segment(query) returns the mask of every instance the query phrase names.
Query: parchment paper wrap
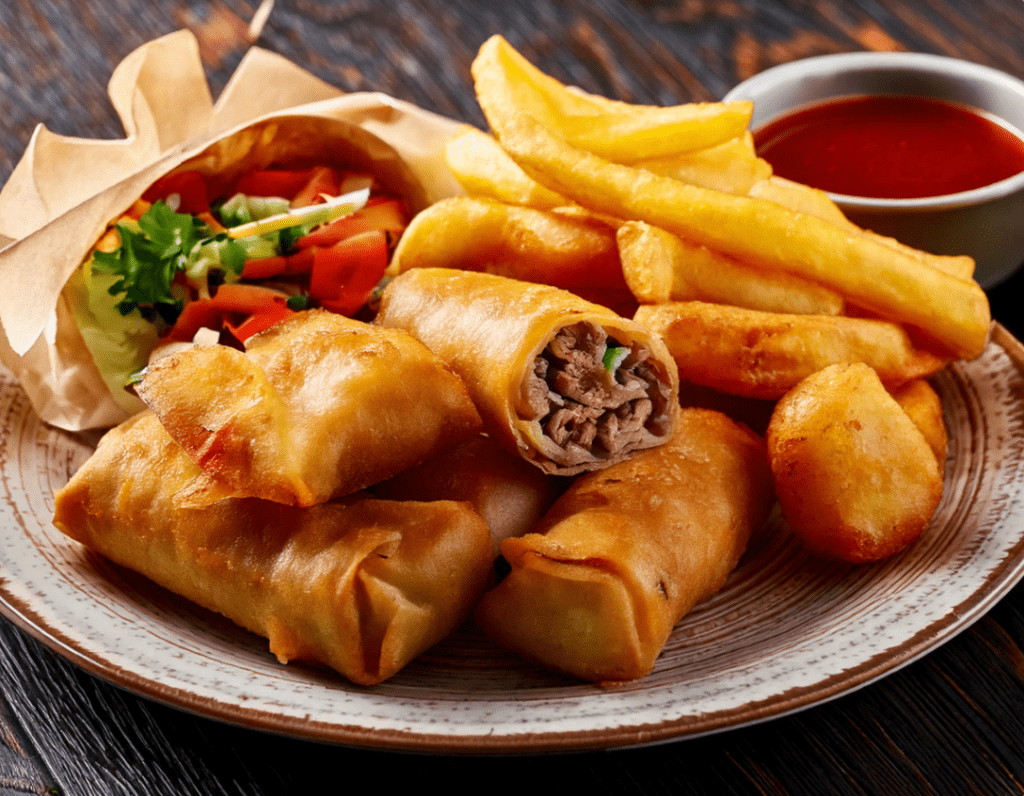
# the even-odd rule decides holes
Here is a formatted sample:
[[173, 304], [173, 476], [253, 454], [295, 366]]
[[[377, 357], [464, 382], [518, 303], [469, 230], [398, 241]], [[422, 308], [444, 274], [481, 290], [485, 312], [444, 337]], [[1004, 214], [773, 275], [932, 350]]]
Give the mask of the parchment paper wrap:
[[380, 93], [342, 93], [278, 55], [254, 47], [249, 50], [215, 103], [211, 97], [194, 35], [182, 30], [141, 46], [115, 68], [107, 89], [127, 135], [121, 140], [96, 140], [59, 136], [40, 124], [0, 195], [0, 259], [0, 360], [17, 377], [42, 420], [62, 428], [74, 430], [115, 425], [128, 415], [111, 396], [85, 346], [60, 291], [108, 225], [161, 176], [243, 128], [287, 116], [330, 120], [335, 133], [347, 124], [359, 129], [351, 138], [385, 169], [404, 170], [423, 189], [418, 199], [423, 204], [463, 192], [443, 161], [444, 144], [457, 128], [457, 123]]

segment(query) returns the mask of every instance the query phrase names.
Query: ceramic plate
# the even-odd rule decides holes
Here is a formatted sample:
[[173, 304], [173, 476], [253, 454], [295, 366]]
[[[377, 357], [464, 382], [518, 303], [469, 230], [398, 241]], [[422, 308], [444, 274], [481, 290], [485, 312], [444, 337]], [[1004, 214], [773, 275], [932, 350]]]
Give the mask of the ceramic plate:
[[603, 688], [547, 673], [495, 648], [471, 627], [464, 628], [380, 687], [357, 688], [327, 673], [277, 663], [261, 639], [80, 548], [52, 527], [53, 493], [88, 456], [97, 436], [64, 434], [39, 422], [17, 384], [6, 374], [0, 381], [0, 494], [0, 612], [70, 661], [120, 686], [165, 703], [227, 721], [316, 740], [389, 749], [449, 752], [535, 752], [630, 746], [699, 735], [774, 717], [828, 700], [890, 673], [944, 642], [979, 618], [1024, 575], [1024, 379], [1017, 365], [1024, 360], [1021, 345], [998, 326], [992, 342], [978, 361], [956, 364], [933, 380], [944, 401], [950, 436], [944, 495], [930, 530], [905, 553], [878, 565], [852, 567], [819, 561], [803, 553], [777, 515], [720, 593], [697, 607], [675, 629], [653, 673], [638, 682]]

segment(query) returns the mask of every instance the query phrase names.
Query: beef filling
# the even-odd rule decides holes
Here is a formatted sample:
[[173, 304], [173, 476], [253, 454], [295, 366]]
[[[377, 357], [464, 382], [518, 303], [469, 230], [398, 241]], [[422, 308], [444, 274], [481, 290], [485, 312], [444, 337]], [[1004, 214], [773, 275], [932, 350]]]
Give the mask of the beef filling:
[[634, 344], [620, 365], [612, 371], [605, 367], [603, 360], [607, 348], [621, 345], [608, 336], [605, 330], [589, 322], [581, 322], [561, 330], [537, 358], [526, 385], [526, 393], [531, 415], [523, 419], [540, 421], [545, 433], [565, 454], [557, 464], [571, 466], [612, 456], [635, 448], [652, 434], [665, 433], [659, 422], [648, 422], [662, 417], [670, 396], [669, 386], [661, 382], [647, 362], [649, 351]]

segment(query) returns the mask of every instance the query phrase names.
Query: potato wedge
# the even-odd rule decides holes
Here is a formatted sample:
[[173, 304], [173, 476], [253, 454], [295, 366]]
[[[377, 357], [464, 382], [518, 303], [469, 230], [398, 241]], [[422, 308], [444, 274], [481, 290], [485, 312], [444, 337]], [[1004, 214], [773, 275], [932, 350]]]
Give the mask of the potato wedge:
[[783, 273], [754, 268], [706, 247], [683, 240], [677, 236], [642, 222], [624, 223], [616, 233], [624, 278], [640, 303], [660, 303], [670, 301], [703, 301], [771, 312], [834, 315], [842, 314], [844, 301], [841, 295], [818, 284]]
[[945, 361], [931, 353], [915, 348], [906, 332], [896, 324], [879, 320], [847, 317], [769, 313], [701, 302], [675, 302], [666, 304], [640, 306], [634, 320], [662, 336], [679, 369], [680, 379], [749, 398], [778, 399], [810, 374], [836, 363], [865, 362], [876, 371], [883, 382], [893, 386], [934, 373], [945, 365]]
[[944, 470], [948, 441], [948, 433], [945, 423], [941, 399], [932, 386], [924, 379], [916, 379], [889, 391], [919, 429], [935, 454], [940, 470]]
[[942, 495], [943, 479], [925, 437], [866, 364], [856, 363], [831, 366], [805, 379], [778, 403], [767, 430], [768, 453], [778, 499], [788, 524], [808, 548], [821, 555], [852, 562], [876, 561], [901, 551], [918, 538], [929, 523]]
[[597, 99], [582, 92], [569, 91], [566, 86], [537, 69], [500, 36], [494, 35], [482, 45], [471, 67], [478, 100], [490, 126], [500, 140], [509, 120], [525, 114], [558, 131], [563, 138], [584, 149], [621, 162], [633, 162], [705, 149], [743, 135], [751, 118], [752, 104], [746, 101], [723, 103], [691, 103], [670, 107], [642, 106]]
[[986, 293], [974, 282], [954, 277], [884, 243], [868, 233], [845, 230], [814, 216], [796, 213], [772, 202], [706, 190], [632, 167], [616, 164], [565, 143], [527, 115], [506, 119], [501, 144], [526, 172], [542, 183], [593, 211], [628, 220], [641, 220], [759, 267], [790, 273], [821, 284], [889, 320], [916, 326], [955, 356], [969, 359], [980, 355], [987, 341], [991, 317]]

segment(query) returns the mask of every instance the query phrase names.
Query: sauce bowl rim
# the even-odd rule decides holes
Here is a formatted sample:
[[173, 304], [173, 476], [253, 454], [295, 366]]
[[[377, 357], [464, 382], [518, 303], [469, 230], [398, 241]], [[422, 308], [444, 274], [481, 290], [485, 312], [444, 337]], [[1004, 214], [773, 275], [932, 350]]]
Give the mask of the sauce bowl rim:
[[[770, 93], [773, 87], [807, 77], [825, 78], [844, 72], [874, 72], [887, 69], [908, 73], [923, 73], [967, 79], [997, 87], [1024, 100], [1024, 81], [992, 67], [948, 56], [909, 52], [853, 52], [820, 55], [796, 60], [768, 68], [737, 84], [723, 97], [723, 101], [750, 100], [758, 95]], [[887, 210], [922, 210], [949, 209], [983, 203], [1007, 196], [1024, 189], [1024, 170], [1010, 177], [972, 190], [935, 196], [893, 199], [848, 195], [825, 191], [840, 207]], [[789, 107], [763, 123], [768, 123], [785, 114], [810, 104]], [[834, 99], [853, 96], [855, 92], [846, 91], [835, 94]], [[977, 111], [994, 118], [1000, 118], [986, 109], [973, 107]], [[861, 95], [878, 96], [879, 92], [862, 92]], [[1024, 132], [1010, 124], [1010, 129], [1017, 133]], [[823, 97], [820, 102], [828, 101], [834, 97]]]

